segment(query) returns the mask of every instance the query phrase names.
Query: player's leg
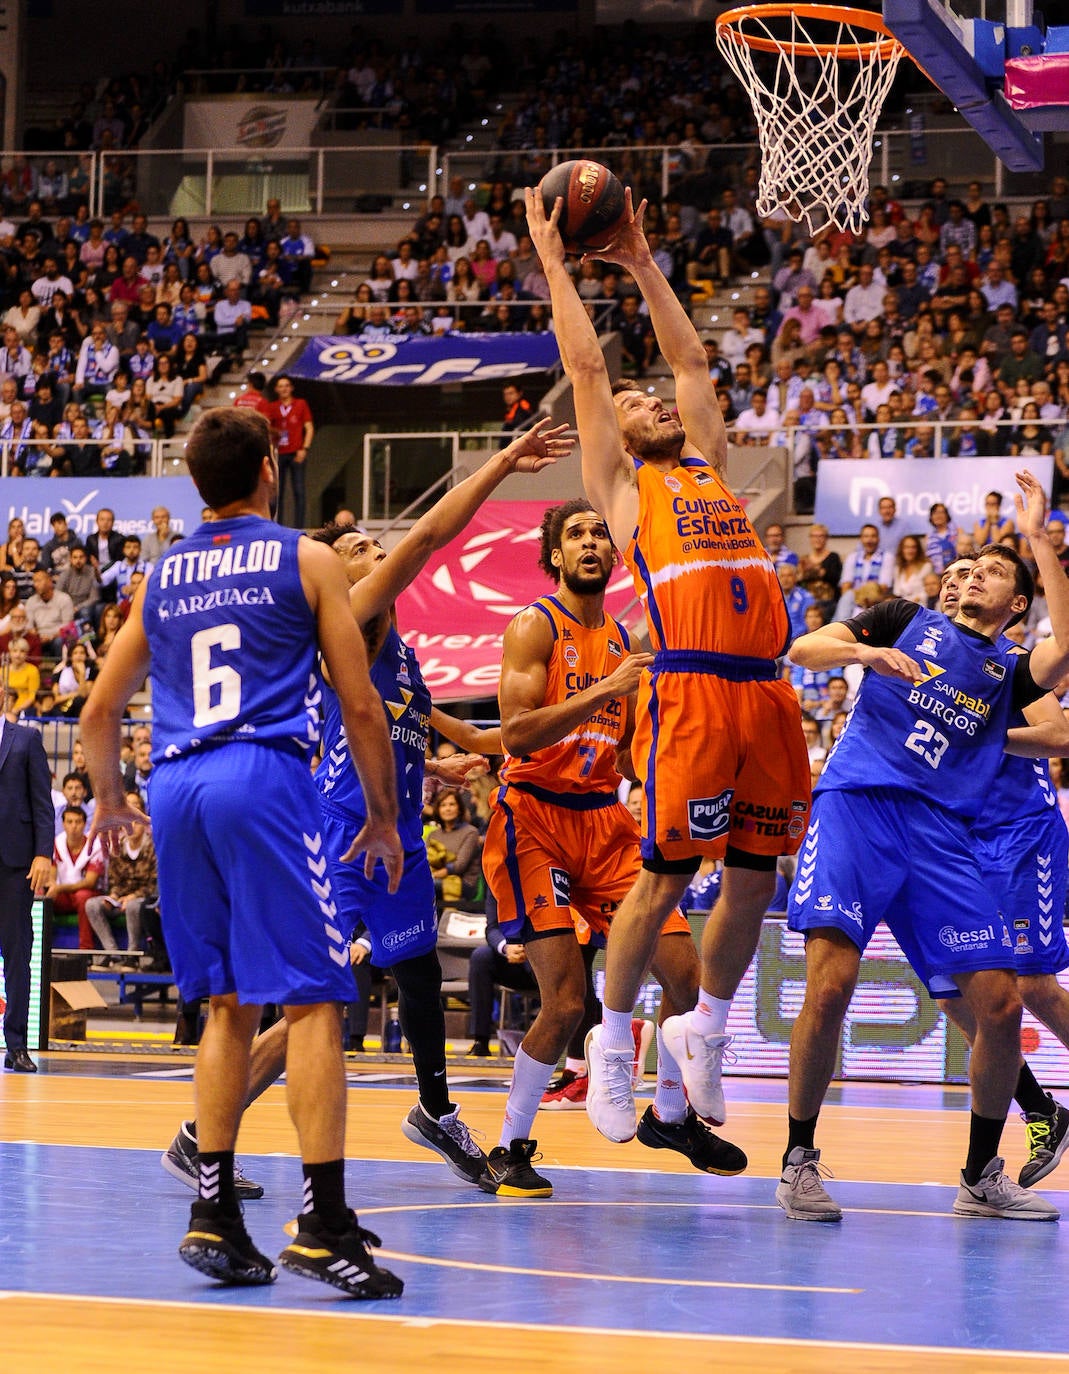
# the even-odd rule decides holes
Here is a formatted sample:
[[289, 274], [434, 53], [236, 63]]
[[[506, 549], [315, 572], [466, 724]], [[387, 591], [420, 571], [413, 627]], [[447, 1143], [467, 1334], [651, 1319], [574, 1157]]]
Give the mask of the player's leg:
[[588, 1080], [585, 1056], [585, 1042], [589, 1031], [601, 1021], [602, 1005], [594, 989], [592, 971], [593, 962], [599, 949], [604, 947], [603, 942], [596, 947], [592, 942], [581, 945], [586, 977], [586, 985], [583, 1013], [566, 1047], [564, 1066], [558, 1078], [552, 1081], [543, 1097], [540, 1110], [580, 1110], [586, 1107]]
[[[747, 1160], [743, 1151], [709, 1131], [688, 1103], [684, 1090], [682, 1073], [665, 1041], [661, 1024], [657, 1026], [657, 1084], [654, 1101], [639, 1120], [637, 1139], [647, 1147], [672, 1149], [688, 1158], [701, 1171], [724, 1175], [735, 1175], [745, 1169]], [[662, 934], [656, 949], [651, 970], [662, 988], [660, 1023], [692, 1006], [698, 989], [699, 961], [689, 929], [678, 929]], [[682, 924], [683, 918], [678, 916], [673, 919]]]
[[538, 984], [541, 1010], [518, 1048], [498, 1146], [490, 1152], [481, 1187], [502, 1197], [549, 1197], [553, 1185], [531, 1168], [536, 1142], [530, 1137], [536, 1113], [561, 1055], [583, 1013], [586, 979], [583, 957], [572, 927], [533, 938], [528, 934], [524, 940], [528, 958]]
[[958, 1215], [1024, 1220], [1057, 1220], [1058, 1211], [1043, 1199], [1025, 1190], [1004, 1175], [999, 1147], [1018, 1073], [1019, 1061], [1021, 1002], [1015, 973], [1009, 969], [984, 969], [962, 974], [955, 979], [977, 1022], [977, 1031], [970, 1062], [972, 1101], [968, 1154], [953, 1212]]
[[281, 1252], [280, 1263], [291, 1271], [332, 1284], [351, 1296], [367, 1299], [399, 1297], [404, 1286], [397, 1277], [377, 1266], [368, 1248], [381, 1242], [361, 1227], [346, 1201], [344, 1167], [346, 1084], [339, 1003], [319, 1003], [311, 1005], [285, 1005], [284, 1013], [289, 1026], [286, 1079], [288, 1108], [298, 1135], [304, 1178], [304, 1202], [295, 1239]]
[[[1022, 1095], [1020, 1078], [1015, 1096], [1025, 1121], [1030, 1156], [1019, 1173], [1018, 1182], [1025, 1187], [1031, 1187], [1054, 1170], [1069, 1147], [1069, 1111], [1041, 1087], [1033, 1078], [1034, 1087], [1025, 1099]], [[1018, 984], [1024, 1006], [1069, 1048], [1069, 994], [1058, 981], [1054, 972], [1018, 977]]]

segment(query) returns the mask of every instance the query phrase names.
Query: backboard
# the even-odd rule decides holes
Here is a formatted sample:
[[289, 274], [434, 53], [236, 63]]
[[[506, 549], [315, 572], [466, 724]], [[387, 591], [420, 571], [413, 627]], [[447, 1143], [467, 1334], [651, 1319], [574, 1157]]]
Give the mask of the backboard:
[[[933, 83], [952, 101], [959, 114], [981, 135], [1010, 172], [1040, 171], [1044, 162], [1043, 131], [1069, 129], [1069, 27], [1046, 27], [1029, 0], [982, 0], [969, 6], [980, 11], [976, 17], [964, 17], [943, 0], [882, 0], [883, 21]], [[958, 0], [960, 9], [968, 0]]]

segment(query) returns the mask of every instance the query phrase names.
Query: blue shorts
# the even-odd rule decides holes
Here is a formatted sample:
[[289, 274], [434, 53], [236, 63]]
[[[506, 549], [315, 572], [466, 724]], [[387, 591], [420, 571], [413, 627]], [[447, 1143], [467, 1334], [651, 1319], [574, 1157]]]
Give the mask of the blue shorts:
[[1069, 862], [1069, 834], [1059, 811], [1054, 809], [1041, 819], [1031, 817], [975, 834], [976, 856], [986, 880], [993, 890], [1013, 941], [1016, 970], [1021, 977], [1054, 974], [1069, 966], [1069, 950], [1063, 929]]
[[858, 792], [825, 791], [817, 796], [788, 902], [788, 926], [802, 932], [829, 927], [843, 931], [863, 952], [878, 923], [884, 920], [932, 997], [958, 996], [955, 976], [986, 969], [1014, 969], [1012, 945], [995, 896], [980, 871], [966, 823], [919, 795], [883, 788]]
[[152, 816], [165, 937], [179, 989], [185, 999], [236, 993], [241, 1004], [311, 1004], [352, 1000], [352, 979], [345, 937], [339, 925], [319, 823], [318, 798], [306, 763], [297, 756], [264, 746], [240, 742], [158, 764], [152, 774]]
[[370, 881], [364, 875], [362, 857], [350, 863], [339, 862], [362, 825], [360, 820], [320, 800], [322, 829], [338, 911], [338, 919], [347, 940], [360, 920], [364, 922], [371, 944], [371, 962], [382, 968], [435, 950], [437, 941], [437, 913], [434, 883], [425, 846], [406, 851], [400, 887], [391, 895], [383, 863], [377, 863]]

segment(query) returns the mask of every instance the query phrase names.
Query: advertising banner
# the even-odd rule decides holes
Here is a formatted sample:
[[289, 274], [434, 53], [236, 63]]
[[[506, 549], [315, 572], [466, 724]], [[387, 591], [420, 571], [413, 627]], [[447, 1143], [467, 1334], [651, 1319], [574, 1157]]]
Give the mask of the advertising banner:
[[[503, 635], [511, 618], [532, 601], [553, 591], [555, 586], [538, 567], [540, 525], [546, 504], [534, 502], [492, 502], [482, 506], [460, 537], [431, 558], [423, 573], [398, 601], [398, 629], [418, 657], [425, 680], [436, 702], [497, 696]], [[629, 573], [620, 565], [613, 573], [606, 596], [606, 608], [630, 631], [644, 620]]]
[[265, 149], [308, 148], [317, 119], [317, 97], [272, 97], [242, 94], [188, 99], [183, 110], [184, 126], [183, 146], [188, 149], [216, 149], [224, 161], [229, 150], [242, 149], [253, 153]]
[[64, 478], [35, 480], [31, 478], [0, 478], [0, 537], [6, 537], [7, 523], [14, 517], [22, 519], [26, 535], [45, 543], [52, 535], [50, 516], [56, 512], [64, 514], [71, 529], [83, 541], [96, 527], [95, 514], [103, 506], [115, 512], [115, 528], [124, 533], [135, 533], [142, 537], [152, 530], [151, 513], [155, 506], [164, 506], [171, 512], [171, 526], [180, 533], [188, 533], [199, 525], [204, 504], [188, 475], [154, 479], [145, 477], [92, 479]]
[[538, 373], [559, 366], [560, 360], [555, 336], [549, 333], [478, 334], [464, 333], [439, 337], [407, 336], [364, 342], [359, 337], [315, 336], [308, 344], [296, 362], [287, 369], [292, 376], [316, 381], [398, 386], [405, 385], [427, 386], [468, 381], [509, 380], [530, 373]]
[[1030, 456], [1026, 459], [1010, 457], [996, 458], [890, 460], [850, 460], [822, 462], [818, 471], [814, 521], [825, 524], [832, 535], [857, 535], [862, 524], [876, 520], [879, 500], [887, 495], [895, 498], [898, 516], [909, 522], [910, 528], [922, 533], [928, 526], [928, 513], [933, 503], [943, 502], [959, 528], [969, 528], [984, 517], [984, 496], [994, 490], [1004, 496], [1004, 510], [1012, 509], [1012, 495], [1018, 490], [1013, 474], [1024, 465], [1050, 493], [1053, 476], [1053, 457]]

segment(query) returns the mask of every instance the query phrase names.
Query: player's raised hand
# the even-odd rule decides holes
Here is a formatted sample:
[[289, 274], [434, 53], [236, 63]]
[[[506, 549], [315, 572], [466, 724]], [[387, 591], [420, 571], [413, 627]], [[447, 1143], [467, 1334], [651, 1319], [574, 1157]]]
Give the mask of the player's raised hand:
[[376, 862], [382, 859], [388, 878], [388, 889], [390, 893], [396, 892], [402, 875], [404, 856], [403, 848], [395, 824], [386, 824], [369, 818], [341, 859], [345, 863], [351, 862], [363, 853], [364, 859], [364, 873], [366, 878], [372, 878]]
[[644, 670], [651, 668], [654, 662], [654, 655], [643, 652], [639, 652], [630, 655], [623, 663], [601, 681], [598, 685], [608, 698], [615, 697], [620, 698], [625, 697], [637, 689]]
[[565, 262], [565, 249], [558, 227], [562, 201], [558, 196], [550, 216], [546, 216], [541, 193], [535, 188], [527, 187], [524, 192], [528, 230], [538, 256], [544, 267], [553, 262]]
[[637, 209], [633, 209], [633, 199], [630, 187], [625, 187], [625, 197], [626, 211], [620, 231], [607, 247], [586, 252], [583, 260], [604, 260], [627, 269], [633, 268], [639, 261], [649, 257], [650, 249], [643, 230], [643, 222], [647, 204], [645, 199], [641, 201]]
[[140, 809], [132, 806], [123, 799], [114, 803], [103, 802], [98, 797], [93, 819], [87, 837], [90, 844], [99, 836], [104, 853], [110, 855], [119, 853], [123, 841], [132, 831], [133, 826], [139, 824], [151, 830], [151, 823], [147, 815]]
[[502, 457], [515, 472], [535, 473], [565, 457], [571, 452], [575, 442], [574, 437], [566, 437], [569, 426], [565, 424], [553, 426], [551, 417], [544, 417], [512, 441], [502, 452]]
[[871, 668], [879, 675], [914, 683], [924, 678], [925, 672], [914, 659], [900, 650], [893, 648], [870, 646], [858, 646], [864, 649], [864, 655], [860, 660], [864, 667]]
[[1018, 528], [1021, 534], [1031, 542], [1032, 538], [1045, 534], [1047, 513], [1047, 498], [1044, 488], [1028, 470], [1023, 470], [1014, 475], [1021, 492], [1014, 494]]

